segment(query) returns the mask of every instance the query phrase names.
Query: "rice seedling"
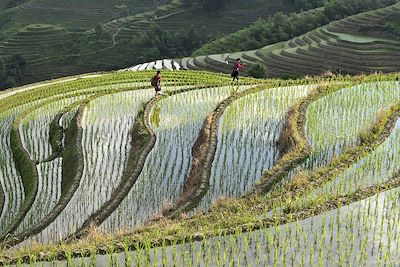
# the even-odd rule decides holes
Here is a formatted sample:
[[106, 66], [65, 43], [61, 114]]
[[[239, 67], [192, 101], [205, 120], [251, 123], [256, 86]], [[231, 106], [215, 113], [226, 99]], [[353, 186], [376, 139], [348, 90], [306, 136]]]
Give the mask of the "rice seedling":
[[[375, 132], [372, 140], [367, 131], [377, 120], [377, 116], [400, 101], [400, 88], [397, 75], [358, 77], [338, 77], [331, 81], [315, 79], [291, 81], [274, 80], [251, 91], [260, 81], [244, 78], [238, 87], [231, 87], [229, 77], [203, 72], [165, 72], [163, 83], [164, 96], [155, 98], [149, 82], [152, 71], [111, 73], [92, 76], [78, 76], [22, 87], [0, 94], [0, 179], [4, 202], [0, 201], [0, 233], [5, 234], [18, 217], [23, 216], [16, 229], [10, 230], [10, 234], [24, 233], [45, 219], [64, 197], [65, 179], [64, 152], [54, 153], [57, 149], [51, 137], [55, 127], [63, 132], [55, 139], [61, 147], [68, 144], [65, 131], [80, 126], [82, 138], [76, 138], [83, 151], [81, 180], [68, 202], [49, 224], [17, 247], [0, 250], [0, 264], [43, 266], [59, 265], [66, 266], [278, 266], [292, 265], [307, 266], [337, 265], [356, 266], [395, 265], [400, 257], [398, 205], [400, 182], [398, 175], [399, 123]], [[290, 107], [316, 87], [315, 93], [327, 84], [345, 84], [354, 84], [326, 93], [308, 106], [305, 125], [306, 136], [311, 146], [309, 158], [287, 175], [287, 180], [268, 194], [246, 195], [263, 173], [274, 167], [285, 155], [280, 153], [278, 139]], [[200, 150], [195, 143], [208, 117], [219, 111], [223, 114], [216, 120], [218, 133], [209, 177], [210, 185], [195, 212], [178, 216], [173, 221], [161, 217], [160, 211], [181, 197], [193, 160], [193, 153]], [[123, 180], [130, 156], [136, 148], [133, 138], [146, 136], [132, 131], [145, 103], [151, 108], [149, 116], [142, 116], [156, 136], [156, 143], [144, 156], [144, 165], [128, 193], [111, 215], [79, 241], [68, 239], [68, 243], [53, 244], [78, 231], [81, 226], [112, 200]], [[17, 162], [10, 138], [17, 128], [21, 144], [37, 171], [37, 193], [33, 194]], [[365, 146], [365, 152], [346, 158], [350, 150]], [[332, 167], [332, 177], [322, 171]], [[28, 201], [33, 195], [35, 200], [27, 207]], [[218, 106], [226, 100], [227, 107]], [[346, 161], [344, 165], [333, 166]]]

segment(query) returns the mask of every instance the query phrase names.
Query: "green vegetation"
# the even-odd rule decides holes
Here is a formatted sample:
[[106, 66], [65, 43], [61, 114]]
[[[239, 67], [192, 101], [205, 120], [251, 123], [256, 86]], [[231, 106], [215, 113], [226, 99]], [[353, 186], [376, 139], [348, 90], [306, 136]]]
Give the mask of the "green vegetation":
[[[243, 78], [238, 85], [232, 85], [230, 76], [197, 71], [163, 72], [163, 96], [155, 97], [149, 81], [153, 72], [125, 72], [83, 75], [14, 89], [0, 94], [0, 122], [4, 130], [0, 141], [5, 145], [0, 156], [0, 173], [5, 176], [12, 160], [20, 170], [19, 160], [27, 161], [24, 165], [52, 154], [52, 137], [61, 127], [65, 129], [65, 149], [62, 155], [67, 165], [54, 172], [52, 168], [37, 168], [39, 184], [49, 183], [48, 177], [55, 176], [49, 188], [59, 187], [59, 205], [51, 204], [52, 198], [37, 197], [29, 207], [30, 225], [24, 219], [24, 228], [12, 232], [1, 244], [11, 246], [28, 238], [18, 249], [0, 251], [1, 264], [33, 263], [44, 260], [53, 261], [64, 259], [69, 262], [92, 260], [99, 254], [107, 254], [113, 264], [117, 261], [116, 253], [124, 252], [125, 261], [150, 262], [171, 261], [177, 264], [188, 260], [200, 263], [213, 262], [218, 266], [229, 262], [228, 256], [219, 253], [237, 252], [235, 263], [280, 264], [292, 260], [314, 262], [315, 257], [301, 259], [294, 255], [287, 258], [283, 252], [274, 256], [272, 251], [285, 251], [285, 243], [300, 256], [309, 250], [323, 263], [331, 257], [336, 261], [351, 260], [357, 263], [393, 261], [400, 253], [398, 249], [386, 250], [386, 243], [398, 244], [381, 234], [382, 244], [368, 245], [363, 257], [352, 258], [371, 233], [367, 228], [358, 228], [352, 224], [351, 216], [346, 220], [330, 218], [329, 214], [341, 214], [343, 208], [359, 205], [364, 198], [373, 207], [391, 205], [390, 197], [382, 204], [377, 193], [389, 196], [400, 186], [397, 163], [399, 126], [399, 74], [348, 77], [338, 76], [324, 78], [320, 77], [292, 80], [267, 80]], [[291, 228], [308, 236], [313, 232], [335, 236], [334, 241], [297, 245], [302, 236], [274, 234]], [[365, 215], [357, 213], [359, 217], [390, 221], [397, 218], [368, 208]], [[17, 180], [5, 180], [3, 188], [5, 199], [10, 199]], [[310, 229], [307, 222], [326, 216], [322, 229]], [[13, 201], [5, 201], [4, 211], [19, 210], [20, 215], [24, 208]], [[68, 184], [80, 169], [82, 174], [77, 187], [71, 191]], [[310, 160], [325, 163], [309, 165], [307, 171], [295, 171]], [[262, 162], [255, 164], [251, 156], [268, 154]], [[3, 142], [14, 135], [21, 136], [18, 144]], [[271, 157], [275, 160], [259, 170], [252, 170], [252, 166], [269, 162]], [[225, 174], [224, 167], [237, 168], [237, 175]], [[265, 259], [260, 252], [264, 246], [272, 248]], [[342, 106], [351, 107], [349, 115], [342, 114]], [[60, 162], [56, 159], [45, 163], [57, 167]], [[352, 183], [351, 190], [342, 190], [345, 183]], [[397, 236], [395, 228], [389, 227], [387, 232]], [[351, 248], [337, 246], [347, 240]], [[355, 140], [346, 141], [342, 148], [343, 135]], [[222, 191], [217, 188], [219, 182], [227, 184]], [[41, 187], [38, 196], [50, 194]], [[25, 151], [24, 155], [15, 154], [15, 148]], [[338, 187], [331, 187], [331, 181], [339, 181]], [[212, 179], [213, 172], [224, 181]], [[329, 255], [333, 246], [339, 254]], [[186, 258], [176, 257], [181, 249]], [[205, 209], [191, 212], [198, 205]], [[341, 228], [344, 220], [350, 227]], [[42, 128], [47, 134], [36, 134]], [[338, 227], [340, 235], [335, 234], [334, 227]], [[353, 235], [352, 229], [358, 229], [358, 235]], [[246, 253], [253, 253], [254, 257], [248, 258]], [[267, 136], [266, 144], [259, 142]], [[266, 116], [247, 116], [253, 113]], [[380, 111], [386, 103], [390, 107]], [[21, 184], [26, 183], [21, 173]], [[321, 116], [323, 123], [315, 122]], [[171, 219], [162, 217], [161, 211]], [[42, 210], [43, 206], [55, 209]], [[345, 236], [353, 236], [353, 242]], [[196, 248], [199, 241], [202, 248]], [[337, 123], [338, 116], [343, 122]], [[199, 203], [206, 196], [205, 202]]]
[[82, 142], [82, 133], [83, 129], [81, 127], [82, 114], [84, 106], [81, 106], [76, 113], [76, 114], [70, 123], [70, 127], [66, 130], [65, 135], [65, 149], [63, 153], [63, 177], [61, 185], [61, 198], [63, 197], [72, 185], [74, 183], [82, 176], [83, 171], [83, 167], [84, 167], [82, 163], [83, 159], [83, 154], [81, 142]]
[[[259, 17], [261, 13], [272, 14], [278, 11], [286, 11], [291, 7], [279, 1], [274, 1], [266, 6], [265, 1], [253, 0], [244, 3], [238, 0], [230, 1], [229, 5], [218, 5], [225, 16], [216, 16], [207, 12], [217, 1], [200, 1], [189, 7], [184, 7], [179, 0], [169, 1], [157, 1], [157, 9], [153, 7], [154, 1], [134, 0], [115, 2], [99, 0], [49, 2], [51, 0], [34, 0], [0, 12], [0, 55], [6, 63], [9, 74], [6, 80], [0, 79], [0, 88], [6, 88], [20, 84], [97, 70], [111, 70], [161, 58], [173, 58], [187, 56], [210, 40], [221, 34], [231, 33], [249, 24]], [[12, 55], [20, 55], [26, 59], [26, 66], [20, 70], [15, 68], [14, 60], [9, 60]], [[241, 20], [235, 20], [238, 15]]]
[[300, 13], [292, 13], [288, 15], [279, 13], [265, 20], [259, 20], [249, 27], [216, 40], [206, 45], [193, 53], [193, 56], [221, 53], [228, 51], [244, 51], [253, 49], [287, 40], [305, 33], [324, 25], [331, 21], [338, 20], [357, 13], [389, 5], [395, 3], [395, 1], [390, 1], [380, 0], [367, 2], [362, 0], [352, 1], [337, 0], [333, 1], [326, 1], [323, 7]]
[[0, 90], [11, 87], [15, 86], [22, 80], [24, 76], [24, 72], [26, 64], [26, 60], [23, 56], [19, 54], [16, 54], [10, 58], [6, 59], [8, 60], [3, 60], [0, 56]]
[[[195, 1], [190, 3], [178, 0], [168, 1], [158, 1], [155, 10], [153, 1], [135, 0], [113, 3], [101, 0], [89, 0], [77, 2], [58, 1], [54, 3], [49, 0], [36, 0], [23, 3], [13, 8], [0, 11], [0, 55], [6, 67], [6, 77], [0, 80], [0, 88], [5, 88], [25, 83], [99, 70], [113, 70], [163, 58], [183, 58], [191, 55], [204, 55], [224, 52], [257, 49], [269, 44], [280, 46], [277, 42], [288, 40], [315, 29], [331, 21], [359, 12], [389, 5], [395, 1], [378, 0], [370, 1], [360, 0], [351, 2], [302, 0], [265, 2], [260, 0], [242, 1]], [[388, 16], [387, 26], [382, 30], [373, 15], [370, 22], [361, 29], [349, 27], [358, 20], [348, 20], [339, 29], [348, 29], [348, 33], [363, 35], [379, 31], [384, 39], [396, 34], [396, 18]], [[279, 76], [294, 77], [293, 71], [298, 68], [287, 67], [279, 68], [281, 60], [275, 61], [278, 51], [275, 51], [271, 58], [262, 63], [267, 67], [269, 76]], [[319, 65], [302, 69], [299, 74], [319, 74], [323, 71], [338, 71], [335, 65], [328, 62], [320, 73], [314, 70], [321, 69]], [[226, 67], [219, 63], [215, 66], [207, 66], [201, 58], [189, 62], [189, 68], [197, 64], [209, 70], [226, 71]], [[250, 65], [263, 61], [262, 56], [249, 53], [247, 59]], [[296, 44], [309, 44], [315, 46], [315, 41], [296, 40]], [[293, 57], [290, 63], [298, 63], [297, 57]], [[293, 38], [289, 47], [294, 49]], [[369, 18], [360, 16], [360, 21]], [[377, 68], [368, 68], [367, 73]], [[214, 60], [206, 57], [206, 61]], [[284, 57], [285, 64], [289, 61]], [[225, 58], [224, 62], [232, 60]]]
[[[370, 266], [396, 265], [400, 255], [399, 217], [396, 206], [400, 192], [400, 73], [399, 2], [395, 0], [275, 0], [267, 3], [261, 0], [166, 0], [154, 1], [58, 0], [7, 0], [0, 3], [0, 89], [39, 80], [48, 80], [0, 92], [0, 265], [36, 265], [44, 261], [60, 265], [157, 266], [278, 266], [282, 265], [321, 266], [339, 265]], [[161, 94], [155, 93], [150, 81], [156, 69], [162, 69]], [[245, 64], [236, 83], [229, 74], [237, 57]], [[106, 70], [126, 68], [115, 72], [95, 72], [73, 76], [67, 75], [98, 70]]]
[[[203, 69], [227, 73], [231, 73], [235, 58], [239, 58], [248, 65], [244, 69], [245, 75], [254, 65], [261, 64], [267, 67], [267, 77], [296, 78], [309, 75], [320, 75], [333, 76], [339, 74], [353, 74], [383, 72], [395, 72], [400, 68], [399, 53], [400, 40], [392, 38], [393, 34], [380, 31], [378, 35], [376, 30], [387, 18], [400, 12], [399, 3], [387, 7], [350, 16], [313, 30], [284, 42], [277, 43], [254, 50], [230, 53], [214, 54], [205, 56], [187, 57], [179, 59], [174, 59], [174, 69]], [[171, 60], [165, 60], [136, 65], [127, 69], [134, 70], [162, 68], [173, 69], [170, 65]], [[371, 32], [366, 35], [366, 29]]]
[[255, 78], [265, 78], [267, 74], [267, 69], [264, 65], [260, 64], [255, 64], [254, 66], [253, 64], [248, 72], [248, 75]]
[[377, 36], [388, 35], [398, 40], [400, 40], [400, 14], [390, 14], [385, 20], [380, 23], [376, 25], [368, 25], [367, 27], [363, 27], [359, 30], [363, 33]]
[[395, 34], [395, 35], [400, 36], [400, 15], [398, 14], [394, 14], [390, 16], [387, 23], [388, 31]]

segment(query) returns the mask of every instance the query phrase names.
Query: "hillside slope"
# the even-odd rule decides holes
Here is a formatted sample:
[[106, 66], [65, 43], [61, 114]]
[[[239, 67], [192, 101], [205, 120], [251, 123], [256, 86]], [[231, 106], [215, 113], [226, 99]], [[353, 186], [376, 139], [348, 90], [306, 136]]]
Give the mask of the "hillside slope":
[[[83, 31], [91, 28], [100, 23], [113, 19], [124, 16], [130, 13], [134, 14], [144, 12], [153, 9], [154, 5], [153, 1], [131, 0], [120, 0], [116, 1], [98, 0], [85, 0], [81, 1], [75, 0], [68, 1], [64, 0], [31, 0], [5, 11], [10, 14], [8, 20], [8, 24], [2, 25], [2, 31], [12, 31], [16, 28], [24, 27], [30, 24], [42, 23], [47, 24], [53, 24], [66, 27], [74, 31]], [[166, 3], [166, 0], [159, 0], [160, 5]], [[9, 27], [12, 24], [13, 28]]]
[[[272, 61], [276, 55], [265, 55], [266, 50], [257, 48], [270, 44], [287, 40], [327, 23], [336, 17], [347, 13], [339, 8], [337, 14], [334, 8], [328, 19], [325, 14], [325, 7], [312, 9], [313, 7], [321, 5], [323, 1], [308, 1], [276, 0], [265, 3], [259, 0], [251, 0], [244, 2], [237, 0], [231, 1], [223, 9], [207, 13], [197, 5], [186, 6], [185, 0], [172, 0], [158, 1], [158, 7], [154, 11], [154, 2], [145, 0], [132, 0], [112, 2], [103, 0], [68, 1], [42, 0], [30, 0], [0, 13], [0, 71], [4, 62], [6, 75], [0, 72], [0, 89], [21, 84], [99, 70], [112, 70], [158, 59], [187, 57], [210, 40], [231, 33], [241, 38], [229, 40], [229, 35], [219, 48], [222, 53], [233, 51], [259, 49], [243, 56], [250, 65], [259, 62], [271, 67], [270, 75], [281, 75], [272, 68], [279, 66]], [[224, 62], [243, 54], [239, 53], [228, 56], [205, 56], [214, 53], [203, 53], [203, 57], [182, 60], [182, 68], [203, 68], [227, 72], [231, 67]], [[273, 16], [284, 20], [289, 17], [302, 18], [296, 22], [302, 29], [298, 30], [291, 20], [287, 20], [284, 26], [276, 25], [276, 31], [273, 36], [263, 30], [264, 20], [268, 21], [267, 17], [279, 11], [290, 12], [304, 7], [297, 2], [305, 2], [311, 10], [288, 16], [283, 13]], [[393, 2], [393, 0], [376, 0], [361, 9], [375, 8]], [[396, 17], [392, 17], [383, 31], [388, 36], [388, 32], [396, 32]], [[297, 72], [286, 65], [284, 74], [314, 74], [311, 70]], [[232, 33], [261, 18], [254, 26], [243, 29], [251, 34], [250, 39], [241, 31]], [[278, 49], [295, 48], [291, 45], [279, 44], [269, 48]], [[332, 7], [342, 7], [342, 0], [328, 1]], [[324, 69], [343, 69], [329, 63]], [[241, 49], [229, 49], [240, 45]], [[381, 27], [377, 23], [372, 27]], [[160, 65], [153, 63], [152, 67]]]
[[159, 15], [153, 20], [138, 20], [133, 17], [129, 18], [124, 18], [104, 24], [106, 28], [117, 25], [121, 29], [118, 33], [118, 38], [129, 38], [129, 36], [145, 31], [146, 27], [153, 24], [162, 31], [168, 31], [175, 32], [187, 27], [194, 26], [197, 30], [205, 26], [207, 30], [207, 34], [219, 34], [224, 35], [238, 30], [249, 25], [259, 18], [265, 18], [278, 12], [291, 12], [296, 8], [292, 5], [289, 5], [289, 1], [283, 0], [278, 0], [266, 2], [261, 0], [249, 0], [245, 2], [238, 0], [231, 0], [223, 10], [214, 12], [206, 11], [196, 6], [189, 7], [175, 6], [175, 9], [169, 12], [159, 12]]
[[[196, 5], [190, 7], [184, 6], [180, 0], [169, 0], [157, 1], [157, 9], [154, 9], [154, 2], [145, 0], [108, 1], [102, 0], [67, 1], [45, 0], [31, 0], [17, 6], [0, 12], [0, 56], [4, 61], [12, 78], [6, 78], [13, 87], [16, 82], [20, 84], [98, 70], [110, 70], [128, 66], [133, 62], [138, 63], [159, 58], [184, 56], [189, 55], [210, 39], [220, 35], [224, 35], [246, 26], [262, 16], [267, 16], [279, 11], [293, 11], [292, 5], [284, 0], [275, 0], [265, 4], [259, 0], [250, 0], [244, 4], [238, 0], [233, 1], [220, 12], [224, 15], [208, 14]], [[24, 64], [14, 69], [15, 61], [11, 58], [16, 55], [22, 55]], [[214, 28], [214, 31], [206, 32], [200, 27]]]
[[[400, 13], [400, 3], [388, 7], [351, 16], [328, 24], [285, 42], [281, 42], [258, 49], [249, 51], [183, 58], [174, 60], [179, 69], [204, 69], [229, 73], [231, 69], [231, 64], [237, 57], [249, 65], [262, 64], [266, 66], [268, 76], [286, 76], [317, 75], [327, 71], [346, 74], [367, 73], [379, 71], [386, 72], [400, 71], [400, 39], [396, 37], [394, 33], [388, 33], [393, 21]], [[146, 67], [138, 65], [128, 69], [133, 70], [155, 68], [156, 65], [147, 63]], [[377, 29], [387, 29], [387, 31], [377, 31]]]

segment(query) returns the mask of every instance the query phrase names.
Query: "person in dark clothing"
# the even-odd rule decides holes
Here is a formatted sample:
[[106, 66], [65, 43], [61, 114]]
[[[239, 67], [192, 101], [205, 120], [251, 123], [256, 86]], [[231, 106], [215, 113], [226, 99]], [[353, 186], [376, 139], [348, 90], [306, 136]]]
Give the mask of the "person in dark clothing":
[[234, 64], [233, 69], [231, 75], [232, 78], [233, 76], [232, 84], [235, 80], [239, 81], [239, 71], [241, 71], [243, 69], [244, 65], [245, 64], [241, 64], [240, 60], [242, 59], [238, 58], [237, 58]]
[[153, 76], [151, 80], [151, 84], [154, 88], [155, 90], [155, 94], [156, 96], [161, 94], [161, 80], [162, 78], [160, 74], [162, 72], [158, 70], [156, 75]]

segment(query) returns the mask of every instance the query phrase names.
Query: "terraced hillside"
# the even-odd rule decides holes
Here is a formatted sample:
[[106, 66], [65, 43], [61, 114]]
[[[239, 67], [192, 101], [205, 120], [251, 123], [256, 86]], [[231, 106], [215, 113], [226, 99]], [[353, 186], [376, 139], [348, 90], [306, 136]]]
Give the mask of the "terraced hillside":
[[[99, 70], [106, 70], [98, 65], [94, 68], [85, 64], [84, 56], [93, 55], [113, 46], [113, 42], [110, 35], [99, 26], [107, 21], [133, 14], [146, 12], [154, 9], [154, 2], [141, 0], [113, 1], [94, 0], [80, 1], [28, 0], [30, 1], [15, 1], [17, 6], [0, 11], [0, 58], [5, 62], [6, 72], [6, 80], [1, 76], [0, 83], [1, 89], [20, 84], [91, 71], [94, 69]], [[15, 56], [23, 57], [23, 64], [15, 68]], [[160, 0], [158, 4], [164, 6], [168, 1]], [[78, 53], [81, 60], [76, 62]], [[96, 34], [96, 25], [98, 30]]]
[[[154, 7], [154, 3], [150, 1], [140, 1], [136, 0], [120, 1], [114, 1], [114, 2], [102, 0], [68, 1], [42, 0], [31, 0], [6, 11], [4, 14], [7, 14], [10, 18], [9, 24], [15, 27], [24, 27], [30, 24], [51, 24], [71, 28], [72, 30], [77, 29], [86, 30], [92, 28], [97, 24], [123, 16], [122, 5], [124, 4], [134, 12], [139, 13], [150, 10]], [[161, 5], [165, 1], [160, 1]]]
[[[53, 54], [57, 54], [57, 49], [62, 49], [65, 41], [74, 39], [73, 35], [66, 30], [65, 28], [52, 25], [42, 24], [33, 24], [21, 29], [12, 37], [8, 39], [0, 45], [0, 57], [7, 57], [11, 55], [20, 54], [26, 57], [27, 60], [34, 60], [41, 57], [41, 53], [47, 49], [54, 49]], [[48, 50], [45, 52], [51, 54]]]
[[228, 75], [197, 71], [166, 71], [162, 73], [163, 95], [155, 96], [149, 80], [153, 71], [125, 72], [87, 74], [29, 85], [0, 93], [1, 152], [0, 157], [0, 264], [35, 264], [38, 260], [70, 265], [95, 264], [158, 265], [294, 265], [364, 265], [395, 264], [400, 256], [396, 203], [400, 184], [399, 169], [399, 142], [400, 91], [399, 74], [363, 76], [285, 80], [244, 78], [237, 84], [232, 84]]
[[[231, 71], [232, 63], [237, 57], [249, 65], [262, 64], [267, 67], [267, 74], [272, 77], [287, 76], [318, 75], [327, 71], [346, 74], [368, 73], [375, 72], [391, 72], [400, 70], [400, 40], [394, 36], [386, 34], [382, 31], [379, 36], [377, 29], [383, 28], [389, 19], [400, 15], [400, 4], [398, 3], [389, 7], [358, 14], [329, 24], [288, 41], [267, 46], [256, 50], [241, 52], [182, 58], [174, 60], [177, 69], [210, 70], [227, 73]], [[130, 70], [145, 69], [155, 69], [162, 66], [160, 64], [147, 63], [128, 68]], [[165, 63], [162, 67], [170, 69]], [[168, 63], [171, 60], [163, 60]]]
[[108, 22], [104, 24], [104, 28], [111, 31], [116, 32], [116, 38], [119, 39], [129, 38], [131, 36], [145, 31], [150, 25], [154, 25], [163, 31], [176, 32], [183, 28], [192, 26], [196, 29], [207, 28], [207, 34], [213, 33], [216, 34], [225, 34], [234, 32], [250, 24], [260, 18], [265, 18], [278, 12], [288, 12], [293, 11], [294, 7], [284, 1], [271, 1], [267, 3], [260, 0], [250, 0], [245, 2], [238, 0], [234, 0], [230, 1], [223, 10], [213, 15], [209, 15], [210, 11], [206, 12], [198, 7], [185, 7], [181, 5], [181, 1], [175, 0], [163, 8], [158, 10], [155, 18], [151, 13], [128, 17], [123, 18]]
[[[349, 36], [345, 36], [328, 26], [322, 27], [328, 36], [312, 36], [320, 33], [308, 33], [287, 42], [277, 44], [252, 51], [190, 58], [185, 58], [214, 38], [234, 32], [260, 19], [264, 20], [279, 11], [286, 13], [293, 11], [299, 13], [292, 15], [300, 18], [310, 15], [310, 23], [305, 22], [305, 28], [290, 33], [280, 32], [279, 38], [271, 37], [268, 32], [261, 31], [254, 38], [259, 41], [251, 49], [276, 41], [288, 39], [334, 19], [349, 14], [334, 14], [328, 19], [322, 11], [325, 7], [320, 7], [324, 1], [288, 1], [276, 0], [267, 2], [259, 0], [242, 1], [238, 0], [229, 1], [222, 10], [205, 11], [201, 3], [193, 4], [179, 0], [156, 1], [157, 9], [154, 8], [154, 2], [145, 0], [111, 1], [97, 0], [75, 1], [32, 0], [19, 2], [17, 6], [0, 11], [0, 56], [6, 68], [6, 77], [0, 80], [0, 89], [37, 81], [94, 71], [114, 70], [157, 59], [180, 58], [177, 62], [180, 69], [203, 69], [229, 72], [231, 67], [231, 60], [239, 56], [244, 58], [248, 64], [263, 63], [268, 67], [270, 76], [314, 75], [326, 70], [350, 73], [369, 72], [379, 70], [386, 71], [397, 70], [397, 50], [391, 46], [382, 48], [389, 38], [399, 38], [396, 34], [396, 15], [388, 17], [385, 11], [376, 11], [378, 15], [366, 16], [368, 23], [359, 29], [352, 28]], [[358, 5], [362, 11], [392, 4], [394, 0], [378, 0], [371, 5]], [[362, 39], [371, 32], [386, 33], [378, 39]], [[341, 50], [343, 55], [338, 63], [330, 50]], [[381, 57], [384, 61], [391, 52], [394, 56], [385, 67], [376, 57]], [[158, 67], [159, 63], [154, 62], [136, 69], [150, 69]], [[350, 27], [359, 19], [355, 17], [342, 22]], [[386, 10], [390, 13], [397, 12], [393, 7]], [[318, 14], [315, 22], [312, 14]], [[305, 9], [314, 8], [306, 12], [301, 11]], [[386, 25], [379, 25], [383, 20]]]
[[[223, 11], [223, 16], [210, 15], [197, 4], [187, 6], [180, 0], [159, 0], [155, 2], [146, 0], [110, 1], [97, 0], [75, 1], [30, 0], [17, 2], [15, 7], [0, 10], [0, 57], [6, 66], [6, 77], [0, 80], [0, 89], [23, 84], [87, 72], [113, 70], [128, 66], [133, 62], [137, 63], [158, 58], [188, 55], [211, 38], [238, 30], [261, 17], [273, 14], [278, 11], [289, 12], [294, 8], [284, 0], [274, 0], [267, 5], [261, 0], [250, 0], [244, 6], [240, 0], [232, 1]], [[198, 34], [198, 29], [212, 24], [216, 30], [205, 34]], [[22, 64], [16, 63], [16, 58], [20, 59], [22, 55]], [[193, 19], [196, 12], [197, 20]], [[187, 36], [185, 41], [182, 36]], [[189, 31], [192, 26], [193, 32]]]

